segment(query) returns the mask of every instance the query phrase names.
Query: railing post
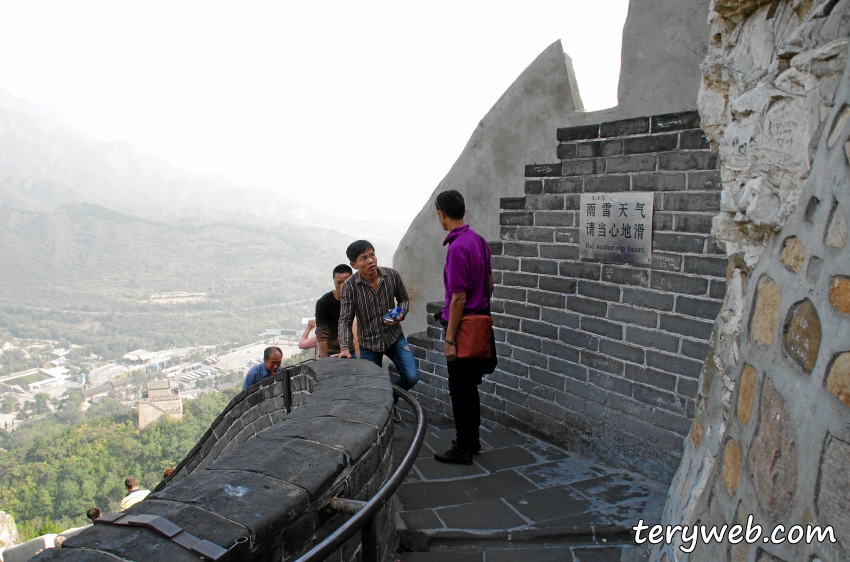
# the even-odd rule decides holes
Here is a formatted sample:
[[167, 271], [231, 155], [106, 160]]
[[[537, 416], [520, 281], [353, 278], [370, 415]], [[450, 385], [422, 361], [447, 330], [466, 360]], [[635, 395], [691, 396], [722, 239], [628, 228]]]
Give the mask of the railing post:
[[284, 371], [283, 385], [284, 403], [285, 410], [287, 414], [291, 413], [292, 407], [292, 400], [291, 377], [291, 371], [292, 370], [288, 369]]
[[361, 542], [362, 562], [379, 562], [379, 553], [377, 531], [376, 517], [372, 517], [361, 530]]

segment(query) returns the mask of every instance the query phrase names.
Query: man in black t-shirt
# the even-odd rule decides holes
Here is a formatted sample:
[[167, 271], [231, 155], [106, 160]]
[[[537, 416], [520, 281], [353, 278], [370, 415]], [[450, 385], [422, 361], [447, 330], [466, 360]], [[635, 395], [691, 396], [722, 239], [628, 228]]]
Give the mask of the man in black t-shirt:
[[[315, 310], [316, 324], [316, 334], [320, 358], [326, 358], [332, 355], [340, 353], [338, 334], [338, 327], [341, 307], [340, 298], [340, 290], [343, 284], [352, 274], [352, 270], [348, 265], [340, 264], [333, 271], [334, 290], [325, 294], [317, 301]], [[354, 339], [350, 351], [355, 358], [357, 341], [355, 332]]]

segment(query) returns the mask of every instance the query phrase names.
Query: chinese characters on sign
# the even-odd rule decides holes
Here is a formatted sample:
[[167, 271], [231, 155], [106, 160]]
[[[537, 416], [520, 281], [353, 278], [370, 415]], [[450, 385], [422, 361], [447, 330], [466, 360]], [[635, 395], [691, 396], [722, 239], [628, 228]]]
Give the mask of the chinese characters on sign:
[[581, 194], [580, 217], [580, 258], [646, 264], [651, 263], [653, 202], [654, 193], [624, 193]]

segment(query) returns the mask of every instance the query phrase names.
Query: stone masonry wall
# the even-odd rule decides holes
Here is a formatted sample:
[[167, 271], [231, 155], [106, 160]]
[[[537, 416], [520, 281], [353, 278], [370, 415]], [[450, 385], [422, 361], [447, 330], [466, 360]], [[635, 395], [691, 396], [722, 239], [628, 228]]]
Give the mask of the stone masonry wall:
[[722, 203], [713, 231], [730, 258], [729, 288], [715, 327], [709, 357], [702, 372], [693, 425], [665, 509], [663, 524], [676, 525], [746, 523], [748, 514], [768, 532], [778, 525], [832, 525], [835, 541], [772, 544], [721, 543], [699, 544], [691, 554], [680, 550], [681, 536], [671, 545], [657, 545], [653, 559], [667, 562], [690, 560], [850, 560], [850, 389], [850, 312], [847, 224], [850, 219], [850, 129], [850, 79], [847, 68], [847, 48], [850, 35], [850, 0], [714, 0], [710, 9], [711, 34], [699, 104], [704, 130], [720, 157], [723, 184]]
[[[495, 287], [492, 309], [498, 342], [499, 368], [481, 385], [483, 418], [529, 431], [610, 464], [629, 467], [657, 478], [671, 478], [679, 462], [683, 438], [690, 428], [700, 368], [707, 355], [711, 329], [725, 293], [727, 261], [710, 239], [711, 219], [719, 210], [721, 184], [716, 155], [710, 152], [696, 111], [560, 129], [556, 164], [526, 166], [525, 197], [501, 198], [501, 241], [492, 244]], [[651, 266], [579, 260], [579, 201], [581, 193], [654, 191], [653, 257]], [[409, 338], [419, 359], [421, 382], [416, 388], [421, 402], [438, 416], [451, 417], [440, 330], [431, 318], [427, 334]]]
[[[368, 362], [330, 359], [319, 362], [310, 361], [293, 368], [293, 402], [299, 406], [286, 415], [282, 398], [282, 375], [267, 379], [238, 394], [168, 482], [157, 487], [146, 499], [127, 510], [126, 515], [144, 521], [160, 515], [183, 530], [176, 534], [163, 525], [170, 538], [144, 527], [99, 523], [64, 541], [63, 548], [46, 550], [36, 560], [98, 561], [116, 559], [138, 561], [184, 561], [204, 559], [194, 549], [200, 538], [228, 550], [220, 561], [292, 561], [339, 527], [348, 516], [336, 514], [325, 507], [333, 496], [367, 501], [384, 484], [392, 471], [392, 391], [386, 372]], [[395, 560], [396, 540], [392, 502], [388, 502], [376, 514], [379, 560]], [[359, 532], [326, 560], [348, 562], [359, 559], [360, 537]]]

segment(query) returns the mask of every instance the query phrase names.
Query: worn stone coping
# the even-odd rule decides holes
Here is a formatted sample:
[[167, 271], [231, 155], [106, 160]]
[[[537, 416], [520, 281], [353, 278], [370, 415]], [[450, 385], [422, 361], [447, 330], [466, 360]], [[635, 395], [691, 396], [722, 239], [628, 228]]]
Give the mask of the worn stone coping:
[[[392, 435], [391, 413], [393, 404], [391, 383], [385, 371], [365, 360], [327, 359], [301, 364], [306, 374], [316, 381], [313, 390], [304, 403], [281, 421], [260, 432], [233, 451], [220, 457], [208, 466], [160, 488], [142, 502], [128, 509], [126, 513], [161, 515], [197, 537], [230, 549], [238, 537], [248, 537], [248, 550], [274, 537], [306, 512], [318, 509], [336, 492], [346, 496], [348, 486], [355, 495], [363, 486], [346, 480], [355, 465], [377, 464]], [[81, 549], [86, 549], [85, 559], [100, 560], [105, 557], [95, 550], [134, 560], [194, 560], [197, 556], [148, 529], [97, 524], [66, 541], [63, 549], [45, 554], [43, 559], [80, 559]], [[236, 396], [220, 418], [252, 393], [252, 387]], [[274, 384], [271, 379], [258, 386]]]

